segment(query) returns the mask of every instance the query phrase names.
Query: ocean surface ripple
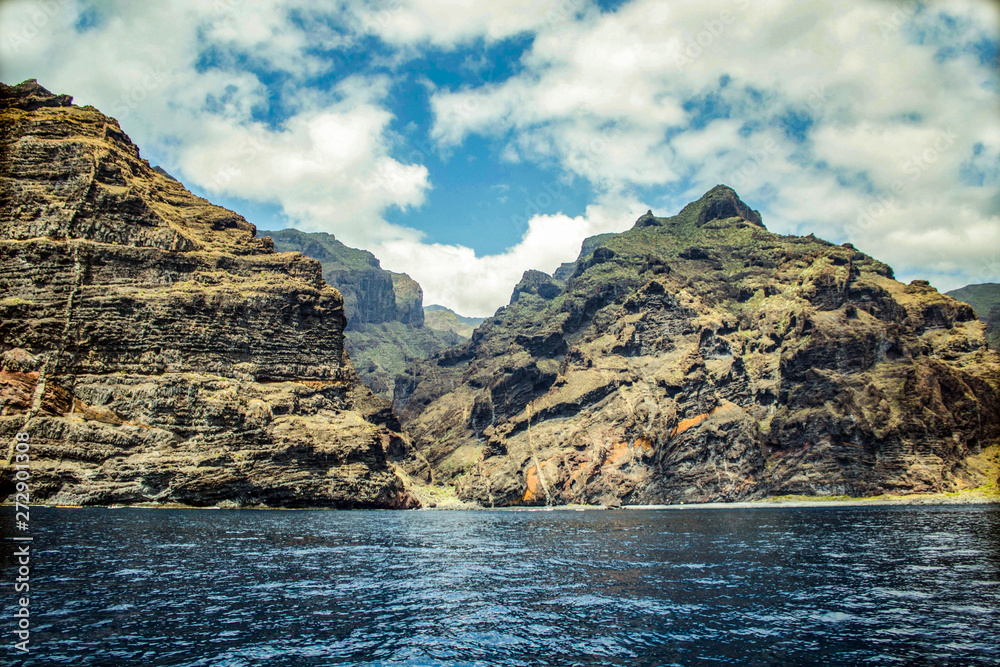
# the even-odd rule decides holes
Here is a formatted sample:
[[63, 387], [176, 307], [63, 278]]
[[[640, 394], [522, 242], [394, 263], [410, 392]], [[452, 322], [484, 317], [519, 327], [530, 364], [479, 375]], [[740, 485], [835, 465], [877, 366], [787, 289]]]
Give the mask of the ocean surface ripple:
[[[1000, 665], [1000, 506], [948, 506], [710, 509], [651, 511], [446, 511], [424, 512], [242, 511], [32, 508], [31, 653], [14, 655], [13, 615], [16, 597], [7, 583], [2, 597], [4, 653], [24, 665], [182, 665], [212, 667], [347, 665], [884, 665]], [[12, 535], [13, 508], [3, 507], [0, 523], [5, 535]], [[3, 562], [4, 582], [13, 582], [15, 566], [6, 547]]]

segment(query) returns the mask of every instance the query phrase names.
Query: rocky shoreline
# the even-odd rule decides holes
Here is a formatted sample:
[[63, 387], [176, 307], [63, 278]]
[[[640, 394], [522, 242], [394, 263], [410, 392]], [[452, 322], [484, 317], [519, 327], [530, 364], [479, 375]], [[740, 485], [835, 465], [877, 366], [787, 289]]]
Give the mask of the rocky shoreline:
[[[648, 505], [628, 505], [616, 506], [573, 504], [550, 506], [528, 506], [484, 507], [478, 504], [458, 500], [402, 509], [425, 511], [506, 511], [528, 512], [551, 511], [651, 511], [707, 509], [815, 508], [830, 507], [871, 507], [925, 505], [1000, 505], [1000, 495], [995, 486], [973, 489], [952, 493], [897, 495], [849, 498], [837, 496], [786, 496], [750, 501]], [[277, 511], [360, 511], [333, 507], [299, 507], [237, 506], [230, 503], [211, 507], [187, 505], [178, 503], [138, 503], [125, 506], [79, 505], [53, 505], [41, 503], [33, 506], [63, 509], [121, 509], [126, 508], [163, 509]], [[0, 506], [14, 506], [10, 501], [4, 501]], [[392, 509], [374, 508], [383, 511], [400, 511]]]

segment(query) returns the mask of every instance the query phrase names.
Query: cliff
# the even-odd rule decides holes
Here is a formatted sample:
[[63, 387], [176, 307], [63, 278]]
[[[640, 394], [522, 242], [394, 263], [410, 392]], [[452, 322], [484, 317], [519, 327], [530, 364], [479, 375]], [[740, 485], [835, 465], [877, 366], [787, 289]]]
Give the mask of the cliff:
[[493, 505], [593, 502], [634, 504], [744, 500], [784, 494], [863, 495], [951, 490], [992, 482], [988, 463], [1000, 435], [1000, 356], [988, 350], [973, 309], [919, 281], [906, 286], [894, 280], [891, 268], [848, 245], [838, 246], [816, 238], [781, 236], [767, 231], [760, 217], [730, 189], [720, 185], [670, 219], [644, 214], [630, 231], [588, 239], [577, 261], [560, 267], [553, 276], [527, 271], [508, 305], [476, 330], [469, 342], [412, 365], [396, 385], [395, 404], [415, 444], [432, 465], [437, 482], [453, 481], [461, 498]]
[[[97, 504], [151, 502], [285, 506], [406, 507], [413, 503], [393, 469], [393, 460], [406, 456], [407, 444], [388, 405], [361, 385], [343, 348], [345, 321], [342, 295], [323, 281], [320, 263], [295, 253], [275, 253], [270, 239], [255, 238], [255, 228], [240, 216], [197, 197], [160, 170], [153, 170], [115, 121], [91, 107], [75, 107], [68, 96], [54, 96], [32, 80], [13, 87], [0, 84], [0, 376], [0, 432], [8, 443], [22, 429], [31, 435], [31, 500], [63, 504]], [[11, 492], [10, 450], [0, 460], [0, 497]]]
[[344, 307], [348, 322], [347, 331], [355, 330], [364, 325], [397, 322], [419, 326], [424, 324], [421, 287], [407, 275], [390, 272], [381, 268], [379, 260], [370, 252], [345, 246], [331, 234], [302, 232], [294, 228], [275, 231], [258, 231], [260, 237], [271, 237], [278, 252], [298, 252], [321, 262], [325, 281], [339, 290], [344, 298]]
[[338, 289], [344, 297], [344, 308], [348, 323], [344, 343], [364, 384], [376, 393], [388, 399], [392, 397], [395, 379], [412, 360], [426, 358], [433, 353], [460, 342], [460, 338], [452, 333], [424, 326], [423, 293], [420, 285], [406, 274], [390, 272], [381, 268], [379, 260], [370, 252], [346, 246], [329, 233], [305, 233], [294, 228], [277, 231], [259, 231], [259, 237], [270, 236], [277, 250], [298, 252], [320, 261], [325, 281]]

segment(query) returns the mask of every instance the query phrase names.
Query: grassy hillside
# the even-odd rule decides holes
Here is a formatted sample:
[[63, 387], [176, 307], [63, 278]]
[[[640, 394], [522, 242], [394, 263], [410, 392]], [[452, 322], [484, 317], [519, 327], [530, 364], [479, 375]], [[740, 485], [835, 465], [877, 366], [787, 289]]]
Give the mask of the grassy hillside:
[[979, 319], [987, 323], [987, 339], [991, 349], [1000, 350], [1000, 284], [994, 283], [985, 283], [983, 284], [970, 285], [948, 292], [946, 294], [971, 305], [975, 309]]
[[425, 326], [438, 331], [453, 333], [465, 340], [470, 339], [475, 328], [484, 322], [485, 318], [464, 317], [443, 306], [437, 305], [432, 305], [424, 308], [424, 318]]

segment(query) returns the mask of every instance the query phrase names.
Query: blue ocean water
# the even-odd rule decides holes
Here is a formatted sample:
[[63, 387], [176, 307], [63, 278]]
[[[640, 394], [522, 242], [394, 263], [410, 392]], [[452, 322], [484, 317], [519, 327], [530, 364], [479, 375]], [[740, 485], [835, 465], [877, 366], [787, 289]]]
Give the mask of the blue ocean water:
[[[995, 665], [1000, 664], [1000, 506], [913, 506], [630, 511], [488, 511], [380, 512], [99, 509], [32, 509], [31, 652], [15, 652], [12, 543], [4, 541], [0, 656], [4, 665], [75, 665], [309, 666], [314, 665]], [[11, 536], [13, 508], [2, 507], [0, 527]]]

